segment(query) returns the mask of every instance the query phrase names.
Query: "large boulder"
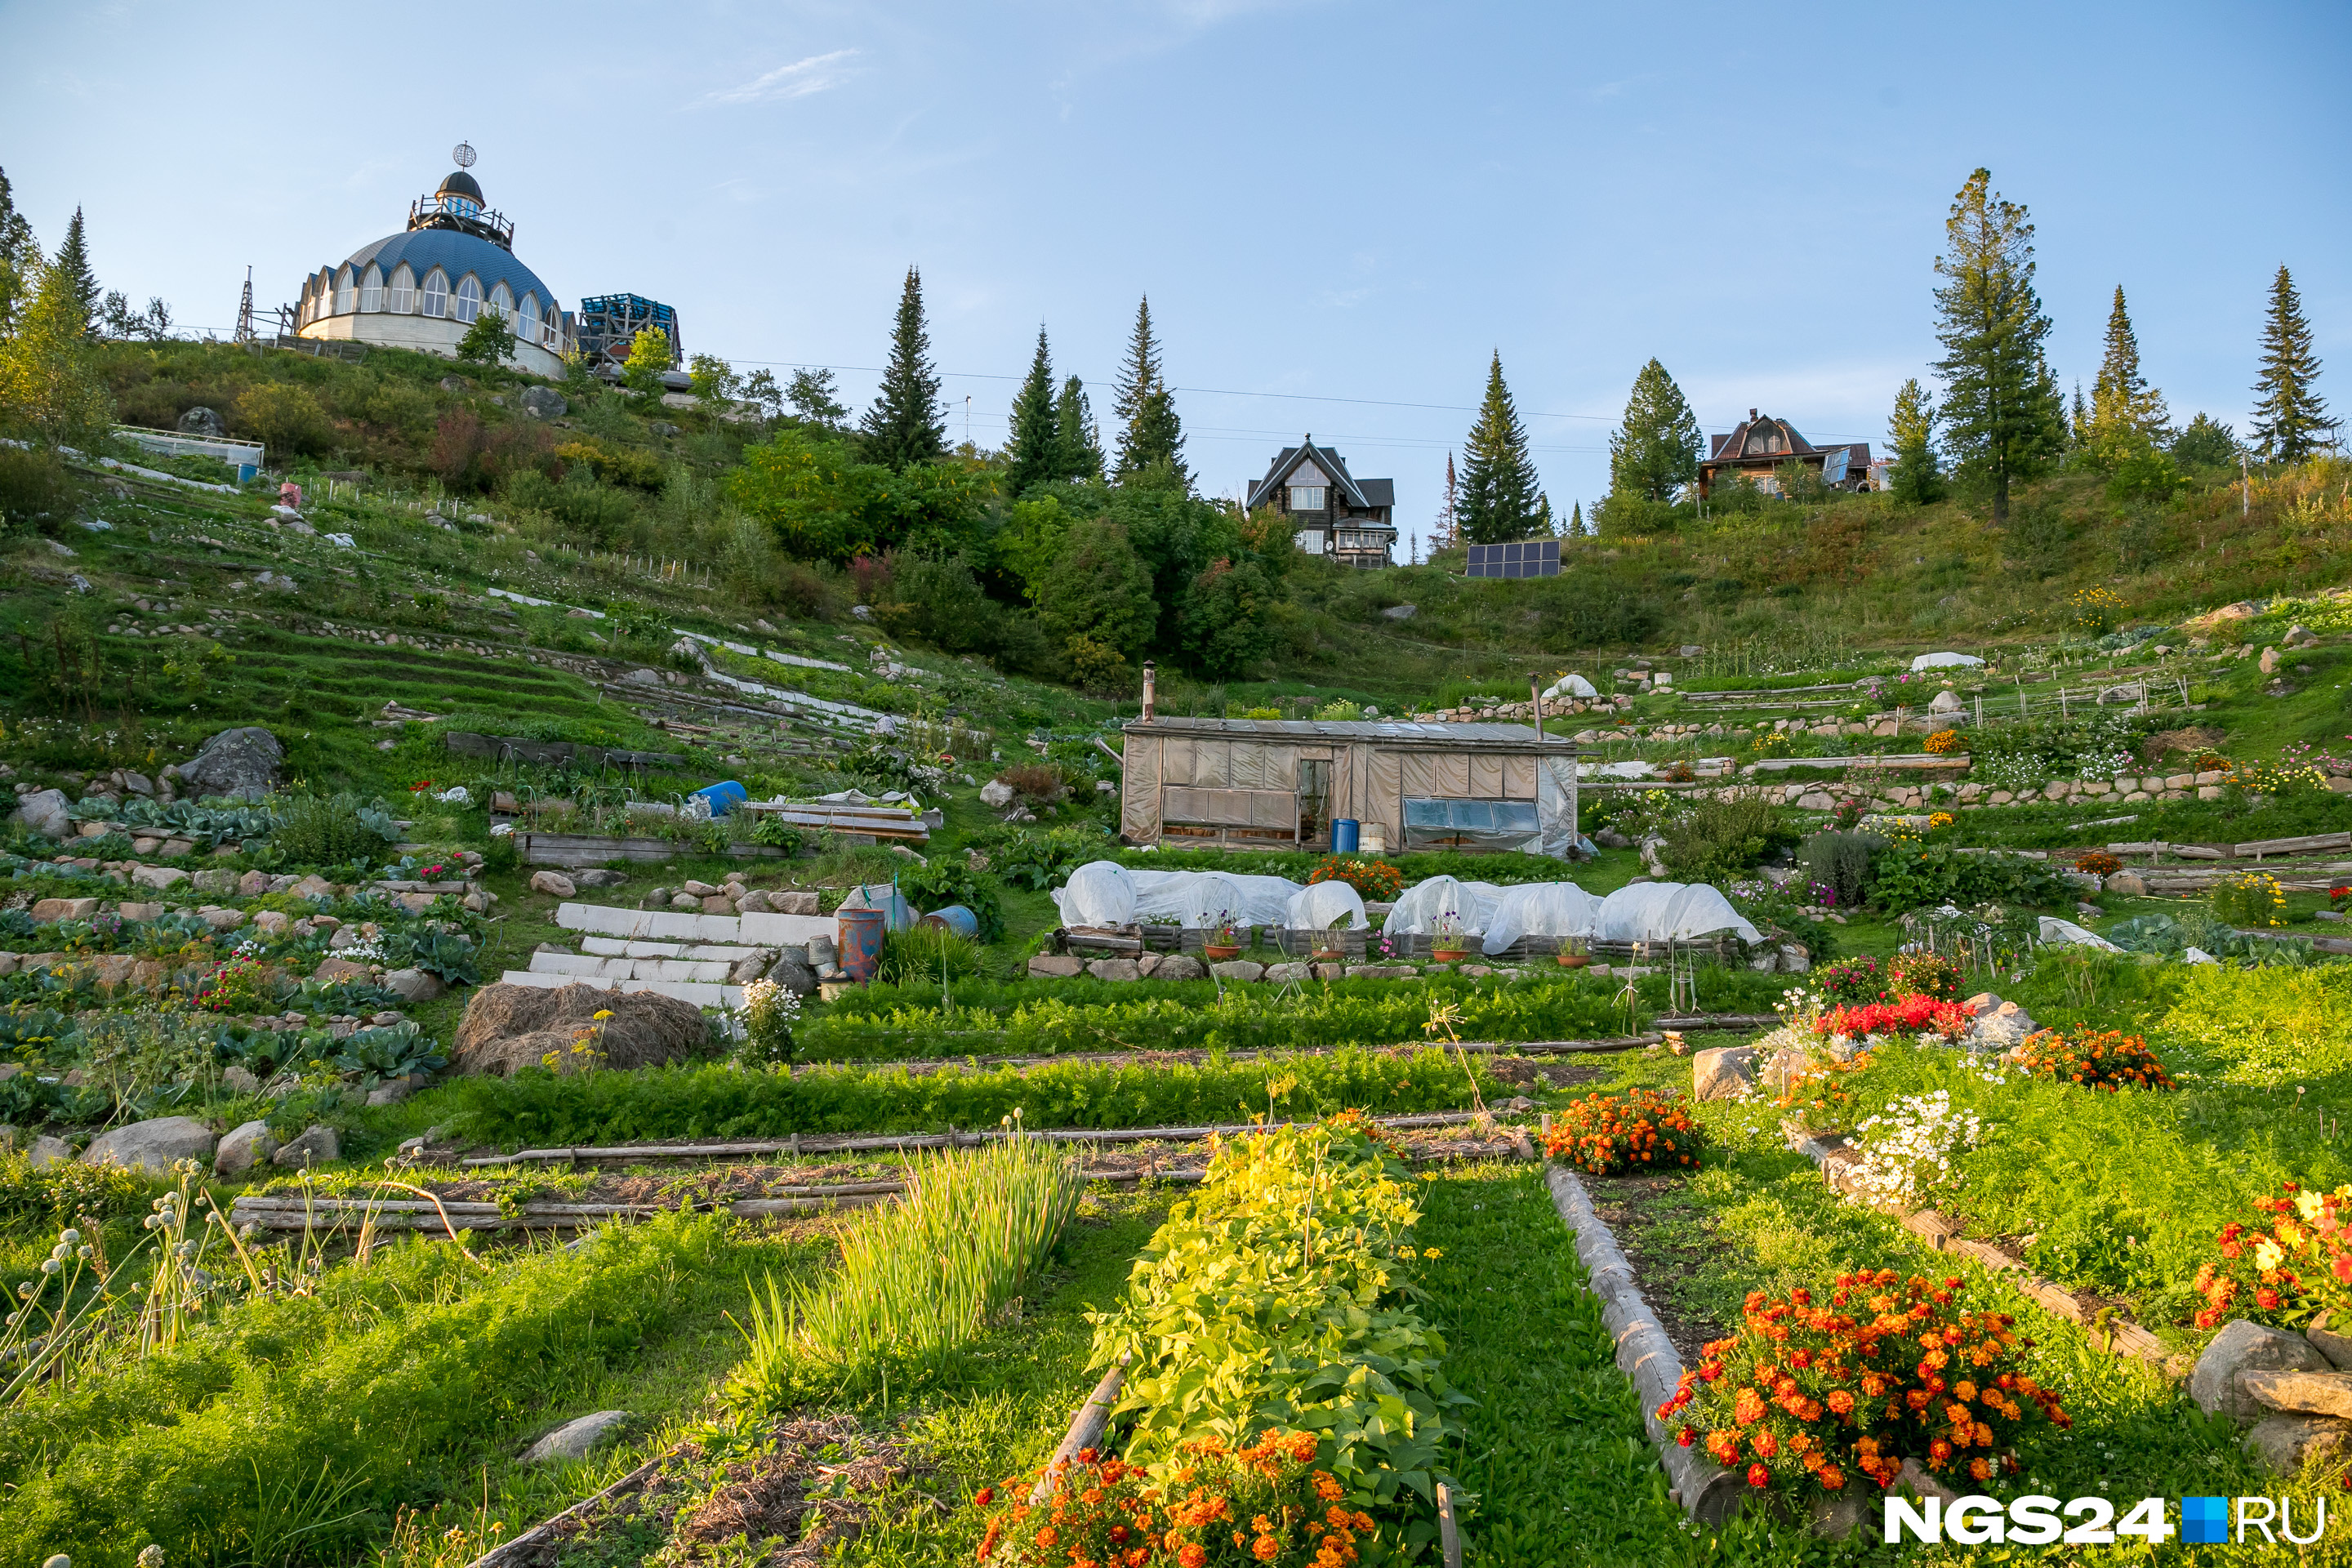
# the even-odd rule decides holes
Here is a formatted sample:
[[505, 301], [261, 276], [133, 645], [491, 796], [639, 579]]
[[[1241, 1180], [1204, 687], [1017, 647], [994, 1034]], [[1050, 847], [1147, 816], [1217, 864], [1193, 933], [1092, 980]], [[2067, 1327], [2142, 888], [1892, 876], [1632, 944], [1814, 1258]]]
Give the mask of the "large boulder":
[[1180, 953], [1163, 954], [1150, 973], [1152, 978], [1169, 981], [1190, 981], [1206, 978], [1207, 971], [1202, 960], [1194, 956]]
[[107, 1163], [159, 1173], [168, 1173], [177, 1160], [210, 1158], [217, 1146], [215, 1135], [204, 1122], [186, 1117], [169, 1117], [131, 1123], [103, 1134], [92, 1141], [80, 1158], [83, 1163], [95, 1165]]
[[183, 433], [211, 439], [223, 438], [228, 434], [222, 416], [211, 406], [196, 405], [181, 414], [176, 423], [177, 429]]
[[573, 898], [577, 890], [574, 880], [560, 872], [550, 869], [543, 869], [533, 873], [529, 884], [530, 890], [562, 900]]
[[[469, 1003], [451, 1052], [455, 1071], [504, 1075], [540, 1064], [551, 1054], [561, 1065], [592, 1066], [572, 1049], [580, 1033], [596, 1028], [595, 1065], [621, 1068], [664, 1065], [707, 1053], [710, 1034], [699, 1009], [688, 1002], [649, 992], [624, 993], [581, 984], [545, 988], [497, 984], [478, 989]], [[610, 1012], [599, 1026], [596, 1013]]]
[[1699, 1050], [1693, 1058], [1693, 1099], [1702, 1100], [1745, 1099], [1756, 1087], [1759, 1049], [1751, 1045]]
[[221, 1139], [215, 1156], [214, 1172], [218, 1177], [240, 1173], [270, 1160], [276, 1152], [277, 1144], [266, 1121], [256, 1120], [240, 1125]]
[[269, 731], [257, 725], [222, 731], [206, 741], [194, 760], [180, 766], [180, 778], [196, 795], [260, 797], [275, 787], [285, 750]]
[[2344, 1418], [2352, 1417], [2352, 1373], [2335, 1371], [2247, 1371], [2239, 1373], [2239, 1388], [2271, 1410]]
[[1012, 803], [1016, 795], [1012, 785], [1001, 780], [993, 780], [981, 786], [980, 797], [982, 805], [992, 809], [1001, 809]]
[[74, 826], [69, 812], [69, 804], [62, 791], [53, 788], [34, 792], [20, 797], [12, 819], [47, 837], [61, 840], [74, 832]]
[[2304, 1337], [2241, 1319], [2224, 1325], [2195, 1363], [2189, 1381], [2189, 1396], [2206, 1415], [2224, 1414], [2241, 1420], [2252, 1420], [2270, 1414], [2266, 1406], [2242, 1384], [2241, 1373], [2291, 1371], [2326, 1372], [2333, 1370], [2326, 1357]]
[[805, 946], [787, 946], [779, 950], [773, 963], [767, 969], [765, 978], [776, 984], [804, 997], [815, 994], [819, 987], [818, 973], [809, 960]]
[[568, 411], [568, 404], [565, 398], [551, 387], [527, 386], [520, 395], [520, 410], [529, 416], [542, 419], [562, 418]]
[[2040, 1029], [2040, 1026], [2018, 1005], [1988, 992], [1970, 996], [1961, 1004], [1972, 1015], [1972, 1022], [1961, 1044], [1973, 1050], [1996, 1052], [2009, 1050]]
[[2247, 1452], [2276, 1475], [2297, 1477], [2312, 1460], [2332, 1465], [2344, 1458], [2348, 1437], [2352, 1439], [2352, 1423], [2329, 1417], [2301, 1415], [2274, 1415], [2260, 1421], [2247, 1433], [2244, 1442]]
[[613, 1437], [632, 1419], [629, 1412], [610, 1409], [584, 1415], [567, 1423], [539, 1439], [521, 1456], [525, 1464], [582, 1458]]
[[315, 1165], [333, 1163], [341, 1158], [339, 1135], [333, 1128], [314, 1124], [306, 1128], [301, 1133], [277, 1148], [272, 1157], [273, 1163], [281, 1166], [306, 1169]]

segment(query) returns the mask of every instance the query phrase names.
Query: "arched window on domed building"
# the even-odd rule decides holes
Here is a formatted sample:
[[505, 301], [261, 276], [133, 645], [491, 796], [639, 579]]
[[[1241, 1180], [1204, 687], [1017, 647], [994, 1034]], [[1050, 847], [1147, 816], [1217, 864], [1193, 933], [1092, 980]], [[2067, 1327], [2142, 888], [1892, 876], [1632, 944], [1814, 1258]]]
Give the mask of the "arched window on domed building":
[[341, 270], [336, 279], [332, 310], [339, 315], [354, 313], [357, 305], [356, 288], [352, 268], [347, 262]]
[[382, 273], [377, 266], [371, 264], [361, 279], [359, 308], [362, 313], [374, 313], [383, 310], [383, 292]]
[[416, 310], [416, 294], [414, 273], [404, 261], [395, 268], [388, 289], [386, 309], [390, 313], [411, 314]]
[[541, 344], [542, 341], [541, 316], [536, 293], [525, 292], [519, 306], [518, 341], [532, 344]]
[[448, 315], [448, 280], [445, 272], [436, 267], [427, 274], [423, 289], [423, 312], [426, 317], [440, 318]]
[[481, 287], [478, 278], [469, 273], [459, 281], [456, 292], [455, 316], [459, 321], [470, 324], [477, 319], [480, 311], [482, 301]]

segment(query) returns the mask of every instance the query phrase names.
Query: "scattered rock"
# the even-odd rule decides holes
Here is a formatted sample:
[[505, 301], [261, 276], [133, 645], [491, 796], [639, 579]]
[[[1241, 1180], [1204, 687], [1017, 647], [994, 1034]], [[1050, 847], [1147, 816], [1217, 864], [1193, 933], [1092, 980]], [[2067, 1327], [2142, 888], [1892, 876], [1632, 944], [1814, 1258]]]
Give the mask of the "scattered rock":
[[183, 412], [175, 424], [180, 432], [215, 440], [225, 437], [227, 432], [224, 419], [215, 409], [205, 405], [196, 405]]
[[81, 1163], [93, 1165], [106, 1163], [158, 1173], [168, 1173], [174, 1163], [183, 1159], [203, 1159], [214, 1154], [215, 1137], [205, 1124], [189, 1117], [168, 1117], [136, 1122], [112, 1130], [93, 1140], [81, 1157]]
[[1141, 977], [1136, 959], [1115, 957], [1095, 960], [1086, 963], [1087, 972], [1096, 979], [1110, 982], [1132, 982]]
[[541, 386], [530, 386], [524, 389], [520, 397], [520, 410], [528, 416], [542, 419], [562, 418], [568, 411], [568, 401], [551, 388]]
[[2334, 1366], [2345, 1370], [2352, 1370], [2352, 1339], [2338, 1331], [2338, 1322], [2333, 1311], [2322, 1311], [2306, 1329], [2305, 1336]]
[[2352, 1436], [2352, 1422], [2323, 1416], [2284, 1414], [2271, 1415], [2258, 1422], [2245, 1436], [2244, 1444], [2248, 1452], [2274, 1473], [2285, 1477], [2298, 1476], [2312, 1460], [2332, 1466], [2344, 1458], [2347, 1438]]
[[2275, 675], [2281, 662], [2278, 651], [2275, 647], [2265, 647], [2262, 651], [2257, 661], [2261, 673], [2265, 676]]
[[1629, 837], [1612, 827], [1603, 827], [1593, 835], [1593, 842], [1601, 848], [1622, 849], [1633, 847], [1633, 842]]
[[31, 906], [30, 918], [37, 922], [47, 923], [68, 920], [87, 920], [97, 914], [100, 900], [92, 898], [52, 898], [38, 900]]
[[[240, 1125], [220, 1140], [215, 1155], [214, 1171], [215, 1175], [226, 1176], [243, 1173], [257, 1164], [268, 1163], [277, 1152], [277, 1144], [266, 1121], [256, 1120]], [[230, 1071], [242, 1073], [244, 1069], [232, 1068]], [[251, 1074], [244, 1074], [249, 1082]]]
[[2238, 1385], [2248, 1395], [2274, 1411], [2352, 1418], [2352, 1373], [2332, 1370], [2324, 1371], [2245, 1371], [2238, 1373]]
[[270, 936], [283, 935], [291, 923], [290, 916], [280, 910], [260, 910], [252, 915], [252, 922], [257, 930]]
[[[1016, 793], [1010, 784], [1001, 780], [992, 780], [982, 786], [980, 798], [982, 805], [992, 809], [1001, 809], [1013, 802]], [[59, 832], [50, 836], [63, 837], [63, 833]]]
[[2242, 1420], [2253, 1420], [2268, 1413], [2242, 1386], [2240, 1374], [2250, 1372], [2299, 1371], [2322, 1372], [2332, 1370], [2327, 1360], [2307, 1339], [2242, 1319], [2224, 1324], [2198, 1360], [2189, 1380], [2189, 1394], [2207, 1415], [2224, 1414]]
[[679, 891], [698, 900], [718, 894], [721, 891], [719, 888], [700, 880], [691, 879], [682, 883]]
[[1961, 711], [1962, 700], [1956, 692], [1947, 689], [1938, 691], [1928, 704], [1928, 711], [1933, 714], [1947, 715]]
[[1265, 973], [1265, 967], [1252, 961], [1234, 959], [1209, 964], [1209, 973], [1222, 979], [1247, 983], [1261, 981]]
[[772, 890], [767, 895], [770, 912], [800, 916], [819, 916], [823, 913], [819, 895], [814, 890]]
[[68, 801], [62, 791], [52, 788], [30, 793], [18, 798], [17, 808], [11, 818], [50, 838], [61, 841], [72, 834], [74, 827]]
[[272, 1163], [281, 1167], [307, 1168], [337, 1161], [341, 1157], [339, 1135], [332, 1128], [313, 1124], [291, 1140], [278, 1147], [272, 1156]]
[[802, 996], [814, 995], [818, 990], [818, 975], [803, 947], [784, 947], [766, 971], [765, 978]]
[[1383, 617], [1395, 621], [1403, 621], [1412, 619], [1417, 613], [1417, 605], [1407, 603], [1387, 607], [1379, 612]]
[[578, 889], [572, 879], [551, 869], [542, 869], [533, 874], [529, 884], [531, 890], [551, 896], [561, 900], [573, 898]]
[[223, 1070], [221, 1077], [222, 1087], [233, 1093], [247, 1094], [258, 1092], [261, 1081], [241, 1065], [233, 1064]]
[[270, 886], [273, 879], [268, 873], [251, 869], [236, 879], [235, 891], [241, 897], [253, 898], [266, 896], [270, 890]]
[[603, 1443], [614, 1437], [633, 1418], [627, 1411], [610, 1410], [582, 1416], [562, 1426], [536, 1441], [521, 1457], [524, 1463], [576, 1459], [585, 1457]]
[[1306, 981], [1310, 976], [1311, 964], [1302, 961], [1266, 965], [1263, 977], [1265, 982], [1277, 984]]
[[734, 901], [737, 914], [771, 912], [768, 896], [764, 890], [750, 889], [740, 894]]
[[421, 1004], [436, 1000], [446, 993], [447, 986], [440, 977], [425, 970], [412, 967], [394, 971], [385, 975], [382, 984], [411, 1004]]
[[1159, 962], [1152, 971], [1152, 978], [1170, 981], [1190, 981], [1206, 978], [1207, 971], [1202, 960], [1187, 953], [1159, 954]]
[[314, 972], [313, 977], [323, 983], [341, 981], [370, 981], [373, 973], [367, 966], [334, 956], [329, 956], [320, 962]]
[[198, 910], [199, 916], [210, 929], [216, 932], [223, 932], [241, 928], [246, 922], [246, 916], [242, 911], [233, 909], [208, 907]]
[[1693, 1097], [1699, 1100], [1744, 1099], [1755, 1088], [1758, 1050], [1754, 1046], [1741, 1046], [1703, 1049], [1693, 1057]]
[[42, 1135], [35, 1139], [28, 1152], [28, 1163], [35, 1170], [60, 1163], [70, 1163], [74, 1157], [73, 1149], [66, 1141], [52, 1135]]
[[1961, 1003], [1972, 1013], [1973, 1022], [1962, 1043], [1972, 1050], [2006, 1051], [2040, 1029], [2040, 1026], [2017, 1004], [2007, 1002], [1991, 993], [1980, 993]]
[[1084, 962], [1075, 954], [1041, 953], [1033, 955], [1028, 962], [1027, 972], [1033, 978], [1069, 978], [1078, 976], [1084, 970]]
[[197, 892], [218, 895], [235, 894], [237, 889], [237, 873], [225, 868], [209, 868], [194, 873], [191, 879], [194, 888]]
[[384, 1081], [368, 1092], [365, 1103], [371, 1107], [382, 1107], [399, 1103], [414, 1092], [415, 1086], [406, 1077]]
[[620, 870], [602, 868], [572, 871], [569, 876], [576, 889], [604, 889], [621, 886], [627, 882], [627, 875]]
[[239, 795], [257, 799], [276, 786], [284, 754], [283, 747], [268, 730], [256, 725], [221, 731], [205, 742], [193, 761], [180, 765], [180, 777], [200, 795]]
[[[709, 1037], [700, 1010], [689, 1003], [649, 992], [625, 993], [577, 984], [547, 988], [496, 984], [480, 988], [470, 1000], [451, 1052], [454, 1071], [501, 1074], [540, 1064], [551, 1052], [562, 1064], [624, 1068], [662, 1065], [706, 1054]], [[578, 1033], [598, 1027], [595, 1013], [608, 1011], [595, 1042], [596, 1063], [584, 1062], [572, 1048]]]
[[[1345, 977], [1350, 979], [1391, 979], [1413, 977], [1419, 972], [1412, 965], [1349, 965], [1345, 968]], [[1328, 964], [1324, 968], [1333, 967]]]
[[2130, 870], [2123, 870], [2110, 874], [2104, 879], [2104, 891], [2122, 897], [2142, 897], [2147, 894], [2147, 883], [2139, 873]]

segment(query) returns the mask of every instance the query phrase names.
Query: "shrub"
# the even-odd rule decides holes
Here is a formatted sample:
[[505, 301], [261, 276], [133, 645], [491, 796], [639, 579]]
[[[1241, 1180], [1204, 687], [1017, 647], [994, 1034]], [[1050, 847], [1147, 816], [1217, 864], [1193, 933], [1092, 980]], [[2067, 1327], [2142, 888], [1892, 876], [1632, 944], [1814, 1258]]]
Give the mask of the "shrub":
[[2123, 863], [2119, 858], [2104, 851], [2090, 851], [2077, 857], [2074, 862], [2074, 869], [2084, 874], [2103, 877], [2116, 873], [2123, 868]]
[[[1076, 1461], [1003, 1481], [1003, 1489], [983, 1488], [973, 1499], [979, 1509], [1003, 1504], [989, 1519], [977, 1558], [1019, 1568], [1064, 1568], [1079, 1562], [1133, 1568], [1310, 1568], [1356, 1560], [1358, 1540], [1370, 1541], [1377, 1527], [1370, 1515], [1334, 1506], [1345, 1493], [1329, 1472], [1316, 1468], [1317, 1436], [1276, 1429], [1243, 1447], [1213, 1437], [1181, 1446], [1168, 1477], [1155, 1483], [1150, 1470], [1084, 1449]], [[1027, 1502], [1034, 1481], [1050, 1479], [1050, 1494], [1040, 1506]]]
[[1061, 769], [1044, 762], [1008, 766], [998, 776], [998, 780], [1011, 787], [1022, 799], [1035, 805], [1055, 805], [1066, 798], [1070, 790]]
[[1130, 1455], [1167, 1455], [1210, 1436], [1231, 1442], [1273, 1427], [1321, 1432], [1318, 1458], [1346, 1496], [1380, 1507], [1431, 1495], [1444, 1451], [1460, 1435], [1446, 1412], [1465, 1400], [1449, 1386], [1440, 1365], [1445, 1346], [1412, 1305], [1416, 1183], [1359, 1111], [1243, 1138], [1218, 1152], [1196, 1197], [1177, 1203], [1136, 1262], [1124, 1304], [1094, 1315], [1093, 1365], [1132, 1360], [1118, 1413], [1136, 1415]]
[[257, 1014], [274, 1006], [277, 995], [273, 977], [259, 962], [249, 956], [241, 956], [221, 965], [204, 981], [193, 1000], [194, 1005], [216, 1014]]
[[2352, 1308], [2352, 1184], [2321, 1192], [2288, 1183], [2278, 1195], [2253, 1199], [2256, 1220], [2228, 1222], [2214, 1241], [2217, 1258], [2201, 1263], [2192, 1284], [2206, 1303], [2193, 1319], [2197, 1329], [2212, 1329], [2233, 1314], [2281, 1325], [2303, 1325], [2323, 1310], [2340, 1317]]
[[1967, 1030], [1972, 1016], [1958, 1004], [1913, 993], [1894, 1002], [1876, 1001], [1834, 1008], [1815, 1022], [1816, 1033], [1860, 1040], [1875, 1036], [1915, 1036], [1933, 1032], [1949, 1040]]
[[886, 932], [877, 969], [877, 978], [887, 983], [906, 986], [935, 985], [978, 973], [978, 951], [972, 940], [942, 926], [919, 924], [905, 930]]
[[1908, 841], [1887, 844], [1874, 859], [1870, 901], [1890, 913], [1949, 903], [1964, 908], [1993, 903], [2049, 907], [2072, 903], [2076, 885], [2043, 861], [1995, 854], [1963, 854], [1949, 847]]
[[331, 432], [325, 412], [310, 392], [298, 385], [265, 382], [248, 388], [239, 397], [236, 405], [238, 429], [261, 440], [273, 457], [282, 458], [287, 453], [311, 453], [323, 449]]
[[38, 529], [52, 532], [64, 524], [74, 505], [75, 486], [62, 460], [54, 452], [37, 447], [0, 445], [0, 524], [10, 530]]
[[1585, 1097], [1555, 1114], [1546, 1142], [1547, 1153], [1597, 1175], [1620, 1175], [1635, 1171], [1697, 1165], [1704, 1152], [1705, 1137], [1680, 1097], [1636, 1088], [1622, 1097], [1603, 1094]]
[[744, 1039], [738, 1054], [742, 1060], [763, 1067], [789, 1065], [794, 1058], [793, 1026], [800, 1012], [799, 994], [764, 978], [751, 980], [745, 987], [740, 1017]]
[[1336, 880], [1350, 885], [1365, 901], [1392, 901], [1402, 889], [1402, 874], [1396, 867], [1381, 860], [1334, 855], [1324, 858], [1306, 878], [1309, 884]]
[[1887, 985], [1877, 959], [1864, 954], [1822, 966], [1813, 971], [1814, 984], [1825, 998], [1837, 1005], [1856, 1005], [1883, 999]]
[[1916, 994], [1948, 1001], [1958, 1000], [1962, 976], [1957, 962], [1934, 952], [1898, 953], [1888, 962], [1886, 970], [1889, 994], [1897, 1000]]
[[333, 797], [304, 796], [293, 800], [282, 810], [279, 825], [270, 838], [271, 846], [294, 864], [331, 866], [381, 854], [398, 836], [383, 801], [363, 809], [353, 795], [339, 795]]
[[1685, 881], [1727, 879], [1749, 869], [1769, 852], [1796, 846], [1801, 837], [1778, 805], [1766, 799], [1760, 792], [1741, 791], [1727, 798], [1695, 797], [1666, 826], [1667, 843], [1660, 857], [1672, 875]]
[[1798, 1288], [1779, 1300], [1750, 1291], [1738, 1333], [1708, 1344], [1656, 1415], [1665, 1422], [1684, 1414], [1675, 1440], [1738, 1472], [1752, 1489], [1837, 1493], [1861, 1477], [1889, 1489], [1907, 1457], [1935, 1473], [1980, 1486], [2023, 1469], [2015, 1444], [2039, 1426], [2071, 1426], [2058, 1397], [2022, 1371], [2033, 1342], [2018, 1335], [2009, 1314], [1964, 1310], [1958, 1277], [1935, 1283], [1885, 1269], [1838, 1275], [1824, 1307], [1811, 1289]]
[[[1004, 929], [1002, 901], [992, 882], [961, 858], [937, 855], [928, 863], [899, 872], [899, 885], [903, 893], [919, 908], [932, 910], [959, 904], [970, 910], [975, 918], [978, 941], [984, 943], [1000, 940]], [[956, 973], [972, 973], [970, 963], [977, 960], [965, 943], [966, 967]], [[932, 978], [937, 978], [936, 960], [931, 966]]]
[[2112, 1030], [2086, 1032], [2074, 1037], [2053, 1028], [2029, 1037], [2020, 1047], [2013, 1058], [2031, 1075], [2113, 1093], [2126, 1087], [2168, 1090], [2178, 1088], [2142, 1037]]
[[1039, 890], [1059, 884], [1078, 865], [1100, 856], [1104, 850], [1116, 847], [1097, 832], [1082, 828], [1057, 828], [1046, 830], [1017, 829], [988, 850], [993, 871], [1010, 884]]
[[1839, 907], [1854, 907], [1867, 901], [1875, 876], [1875, 858], [1888, 842], [1878, 835], [1840, 829], [1820, 833], [1805, 842], [1799, 858], [1808, 878], [1834, 890]]
[[1927, 752], [1941, 756], [1962, 749], [1962, 737], [1957, 730], [1948, 728], [1937, 731], [1926, 738], [1923, 748]]
[[2231, 926], [2268, 930], [2284, 925], [2285, 896], [2277, 879], [2266, 872], [2249, 870], [2233, 874], [2214, 887], [2208, 898], [2214, 917]]

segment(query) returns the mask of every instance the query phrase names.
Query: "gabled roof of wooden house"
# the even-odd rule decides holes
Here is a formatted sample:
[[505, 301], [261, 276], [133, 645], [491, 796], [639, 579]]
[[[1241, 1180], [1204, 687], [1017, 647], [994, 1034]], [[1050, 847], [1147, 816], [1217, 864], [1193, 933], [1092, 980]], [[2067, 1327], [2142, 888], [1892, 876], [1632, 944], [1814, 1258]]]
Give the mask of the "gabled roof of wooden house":
[[1300, 467], [1310, 461], [1348, 505], [1367, 509], [1394, 506], [1392, 479], [1358, 480], [1350, 475], [1343, 459], [1335, 450], [1315, 445], [1309, 433], [1299, 447], [1282, 448], [1265, 477], [1252, 484], [1244, 504], [1252, 510], [1267, 501]]

